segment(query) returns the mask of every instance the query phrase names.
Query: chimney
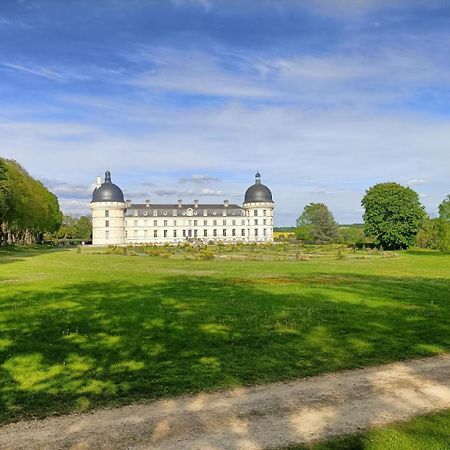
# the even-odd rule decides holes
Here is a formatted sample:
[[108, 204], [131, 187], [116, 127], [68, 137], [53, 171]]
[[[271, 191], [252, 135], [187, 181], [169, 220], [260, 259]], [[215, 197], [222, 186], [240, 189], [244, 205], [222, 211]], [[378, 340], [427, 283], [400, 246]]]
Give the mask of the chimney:
[[102, 180], [101, 176], [97, 176], [96, 181], [96, 187], [99, 188], [102, 184]]
[[150, 207], [150, 200], [148, 199], [145, 200], [146, 206], [146, 207]]
[[197, 208], [198, 208], [198, 200], [194, 200], [194, 207]]
[[181, 208], [182, 206], [182, 200], [180, 199], [178, 199], [178, 208]]
[[228, 200], [224, 200], [224, 206], [227, 207], [229, 206], [229, 201]]

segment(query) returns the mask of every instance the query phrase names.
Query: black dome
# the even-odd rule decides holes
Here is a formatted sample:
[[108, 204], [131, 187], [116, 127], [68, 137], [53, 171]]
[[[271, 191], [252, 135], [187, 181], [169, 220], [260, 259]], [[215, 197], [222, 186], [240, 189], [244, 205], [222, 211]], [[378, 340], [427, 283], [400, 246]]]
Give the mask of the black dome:
[[258, 173], [257, 171], [255, 179], [255, 184], [249, 187], [246, 192], [245, 195], [244, 203], [261, 202], [266, 202], [273, 203], [272, 194], [269, 188], [261, 183], [259, 171]]
[[122, 190], [116, 185], [111, 182], [111, 176], [110, 172], [105, 172], [105, 181], [100, 187], [96, 188], [93, 192], [92, 198], [92, 202], [124, 202], [124, 196]]

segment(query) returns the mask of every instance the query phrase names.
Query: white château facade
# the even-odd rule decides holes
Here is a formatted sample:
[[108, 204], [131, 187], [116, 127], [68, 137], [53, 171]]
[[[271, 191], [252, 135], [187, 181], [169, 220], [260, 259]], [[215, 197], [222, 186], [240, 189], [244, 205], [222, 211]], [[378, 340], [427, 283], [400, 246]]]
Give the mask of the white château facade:
[[171, 244], [199, 241], [206, 243], [211, 242], [235, 243], [240, 242], [273, 242], [273, 218], [274, 204], [270, 189], [261, 183], [261, 175], [256, 172], [255, 183], [247, 189], [242, 207], [236, 204], [231, 204], [226, 200], [220, 204], [201, 204], [196, 200], [191, 204], [183, 204], [182, 200], [178, 200], [177, 204], [153, 204], [148, 200], [142, 204], [133, 204], [130, 200], [125, 201], [122, 190], [112, 182], [110, 172], [106, 172], [104, 182], [98, 177], [91, 203], [93, 232], [93, 245]]

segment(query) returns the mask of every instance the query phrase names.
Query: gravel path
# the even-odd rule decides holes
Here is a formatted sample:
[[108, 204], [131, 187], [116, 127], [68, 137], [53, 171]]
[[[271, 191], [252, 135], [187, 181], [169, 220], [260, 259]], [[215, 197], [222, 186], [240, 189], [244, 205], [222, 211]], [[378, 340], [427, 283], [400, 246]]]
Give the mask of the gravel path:
[[33, 421], [15, 423], [0, 427], [0, 449], [159, 449], [189, 450], [248, 449], [256, 450], [312, 441], [375, 426], [450, 407], [450, 355], [435, 357], [330, 374], [287, 382], [170, 399], [83, 414], [76, 414]]

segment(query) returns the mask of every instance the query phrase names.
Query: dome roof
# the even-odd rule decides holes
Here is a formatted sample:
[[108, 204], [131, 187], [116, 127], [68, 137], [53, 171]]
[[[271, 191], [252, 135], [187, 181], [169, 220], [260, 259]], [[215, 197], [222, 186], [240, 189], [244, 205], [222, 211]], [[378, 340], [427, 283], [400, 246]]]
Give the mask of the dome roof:
[[108, 170], [105, 174], [105, 182], [95, 189], [92, 196], [92, 202], [124, 202], [124, 196], [122, 190], [116, 185], [111, 182], [111, 175]]
[[269, 188], [261, 183], [261, 176], [258, 171], [255, 176], [255, 184], [249, 187], [246, 192], [245, 195], [244, 203], [262, 202], [266, 202], [273, 203], [272, 194]]

